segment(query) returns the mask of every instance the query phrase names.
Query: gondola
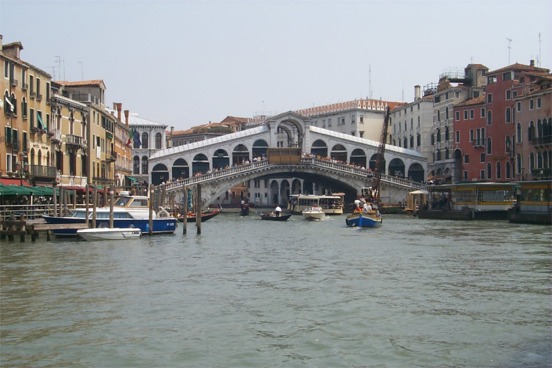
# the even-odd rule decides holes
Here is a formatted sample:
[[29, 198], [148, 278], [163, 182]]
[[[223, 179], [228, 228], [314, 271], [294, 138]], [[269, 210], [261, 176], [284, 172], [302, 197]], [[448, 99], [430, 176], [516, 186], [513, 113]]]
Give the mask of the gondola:
[[[201, 222], [204, 222], [214, 217], [219, 214], [222, 210], [219, 208], [213, 210], [203, 211], [201, 215]], [[196, 222], [196, 214], [193, 212], [188, 212], [187, 217], [187, 222]], [[179, 222], [183, 222], [184, 218], [182, 215], [179, 215], [178, 220]]]
[[259, 214], [262, 220], [275, 221], [287, 221], [291, 216], [291, 214], [282, 214], [279, 216], [277, 216], [273, 213], [266, 213], [260, 212]]

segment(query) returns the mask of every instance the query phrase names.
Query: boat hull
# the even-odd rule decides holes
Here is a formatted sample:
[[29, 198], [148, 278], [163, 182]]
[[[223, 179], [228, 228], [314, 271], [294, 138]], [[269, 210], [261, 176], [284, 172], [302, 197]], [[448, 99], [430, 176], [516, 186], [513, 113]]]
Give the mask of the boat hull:
[[263, 214], [261, 213], [260, 215], [262, 220], [273, 221], [287, 221], [291, 215], [292, 214], [289, 214], [277, 216], [269, 214]]
[[[120, 219], [113, 219], [113, 227], [126, 229], [127, 228], [137, 228], [144, 234], [149, 234], [150, 230], [149, 219], [130, 219], [126, 218]], [[152, 234], [170, 234], [175, 232], [177, 224], [177, 218], [155, 218], [153, 221], [153, 225]], [[56, 217], [45, 215], [43, 217], [47, 224], [68, 224], [66, 225], [86, 223], [84, 218], [68, 217]], [[69, 225], [68, 228], [66, 229], [53, 230], [54, 235], [57, 237], [77, 237], [77, 229], [71, 229]], [[96, 228], [109, 228], [109, 219], [96, 219]]]
[[303, 211], [302, 214], [304, 218], [305, 219], [310, 221], [319, 220], [323, 220], [325, 217], [326, 216], [324, 212], [316, 211]]
[[126, 240], [138, 238], [141, 236], [141, 230], [134, 228], [96, 228], [94, 229], [81, 229], [77, 231], [77, 235], [88, 241], [109, 240]]
[[[222, 211], [218, 210], [202, 213], [201, 217], [201, 221], [204, 222], [214, 217], [220, 213]], [[196, 222], [196, 218], [195, 214], [193, 215], [188, 215], [187, 218], [187, 222], [191, 223], [195, 223]], [[179, 222], [183, 222], [183, 217], [179, 217], [178, 220]]]
[[376, 217], [369, 215], [361, 213], [353, 213], [355, 214], [348, 215], [345, 221], [346, 221], [347, 226], [352, 227], [357, 227], [370, 228], [377, 227], [381, 226], [382, 222], [382, 217]]

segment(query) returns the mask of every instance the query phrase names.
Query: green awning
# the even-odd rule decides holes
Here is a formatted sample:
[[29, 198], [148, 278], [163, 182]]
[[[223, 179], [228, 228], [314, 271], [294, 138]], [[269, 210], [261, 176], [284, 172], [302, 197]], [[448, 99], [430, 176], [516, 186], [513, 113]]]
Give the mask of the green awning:
[[127, 176], [127, 180], [128, 179], [132, 182], [137, 182], [139, 181], [135, 178], [130, 176]]
[[40, 125], [39, 129], [46, 130], [46, 127], [42, 120], [41, 114], [37, 113], [37, 119]]

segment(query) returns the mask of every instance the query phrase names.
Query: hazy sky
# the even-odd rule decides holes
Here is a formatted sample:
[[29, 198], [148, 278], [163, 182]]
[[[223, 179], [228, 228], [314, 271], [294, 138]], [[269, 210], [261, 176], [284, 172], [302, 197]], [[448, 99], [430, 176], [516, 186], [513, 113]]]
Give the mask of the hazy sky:
[[517, 62], [528, 64], [532, 58], [541, 67], [551, 68], [552, 0], [329, 0], [325, 1], [289, 0], [151, 0], [0, 0], [0, 30], [5, 44], [17, 41], [23, 43], [22, 59], [49, 73], [57, 80], [103, 79], [107, 87], [106, 105], [121, 101], [124, 108], [145, 118], [182, 129], [212, 121], [219, 122], [228, 115], [250, 117], [264, 113], [270, 115], [313, 106], [368, 97], [393, 101], [413, 101], [414, 86], [437, 82], [440, 74], [450, 70], [463, 70], [468, 63], [480, 63], [492, 70]]

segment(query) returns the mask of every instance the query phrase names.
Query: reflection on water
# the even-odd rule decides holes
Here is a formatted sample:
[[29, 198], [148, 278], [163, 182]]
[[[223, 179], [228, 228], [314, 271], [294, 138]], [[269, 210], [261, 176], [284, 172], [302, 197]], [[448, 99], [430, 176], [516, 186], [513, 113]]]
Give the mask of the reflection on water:
[[551, 367], [551, 231], [549, 227], [514, 225], [503, 222], [458, 222], [423, 220], [400, 216], [387, 216], [381, 229], [346, 228], [343, 215], [318, 222], [309, 222], [296, 215], [286, 223], [260, 221], [256, 216], [242, 217], [227, 212], [202, 225], [202, 235], [197, 235], [192, 223], [184, 236], [180, 227], [175, 235], [146, 237], [130, 242], [39, 241], [35, 243], [0, 243], [1, 365], [17, 367], [222, 367], [267, 366], [390, 367], [403, 366], [426, 367]]

